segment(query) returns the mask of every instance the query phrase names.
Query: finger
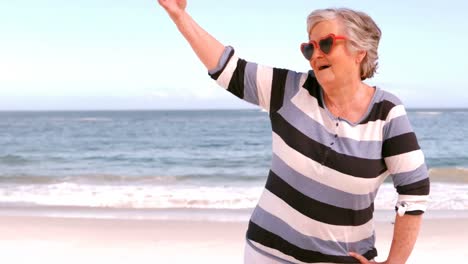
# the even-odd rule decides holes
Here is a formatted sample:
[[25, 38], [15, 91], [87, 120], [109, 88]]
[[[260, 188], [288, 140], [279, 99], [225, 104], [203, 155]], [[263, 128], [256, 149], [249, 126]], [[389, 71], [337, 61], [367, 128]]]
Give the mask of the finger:
[[172, 1], [164, 0], [158, 0], [159, 5], [167, 12], [170, 14], [172, 13], [174, 8], [171, 2]]
[[159, 5], [162, 5], [160, 6], [165, 7], [166, 5], [166, 1], [164, 0], [158, 0]]
[[349, 255], [357, 259], [357, 261], [358, 259], [360, 263], [364, 264], [368, 264], [369, 262], [365, 257], [357, 253], [353, 252], [349, 252]]
[[158, 0], [158, 3], [162, 6], [166, 8], [167, 7], [170, 5], [170, 1], [166, 0]]

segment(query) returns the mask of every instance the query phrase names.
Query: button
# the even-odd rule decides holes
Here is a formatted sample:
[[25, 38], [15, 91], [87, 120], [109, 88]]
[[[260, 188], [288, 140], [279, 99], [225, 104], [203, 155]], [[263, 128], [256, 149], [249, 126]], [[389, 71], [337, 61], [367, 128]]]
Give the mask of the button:
[[338, 136], [336, 133], [334, 137], [337, 138]]
[[332, 142], [331, 145], [334, 145], [334, 142]]
[[337, 128], [339, 125], [339, 123], [336, 123]]

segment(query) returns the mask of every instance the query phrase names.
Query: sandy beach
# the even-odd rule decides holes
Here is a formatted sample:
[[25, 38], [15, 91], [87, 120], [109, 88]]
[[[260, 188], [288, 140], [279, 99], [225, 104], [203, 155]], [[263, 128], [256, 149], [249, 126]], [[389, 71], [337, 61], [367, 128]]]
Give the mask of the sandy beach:
[[[9, 216], [1, 215], [0, 220], [0, 248], [3, 263], [198, 263], [242, 263], [245, 231], [247, 224], [244, 220], [236, 222], [151, 220], [70, 218], [35, 216]], [[467, 213], [455, 213], [450, 217], [443, 217], [444, 213], [437, 213], [435, 217], [427, 217], [424, 222], [418, 242], [408, 263], [447, 263], [451, 261], [457, 263], [468, 258], [468, 231], [466, 227], [468, 223]], [[389, 213], [376, 217], [377, 246], [379, 253], [378, 261], [384, 259], [390, 246], [393, 228]]]

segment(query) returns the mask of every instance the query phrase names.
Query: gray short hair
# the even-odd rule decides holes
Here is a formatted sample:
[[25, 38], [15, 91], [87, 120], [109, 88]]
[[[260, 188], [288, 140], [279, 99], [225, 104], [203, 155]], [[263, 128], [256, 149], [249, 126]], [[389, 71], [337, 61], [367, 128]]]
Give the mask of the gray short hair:
[[355, 51], [358, 50], [363, 50], [367, 52], [367, 54], [361, 63], [361, 80], [364, 80], [373, 76], [377, 69], [378, 65], [378, 46], [381, 36], [381, 31], [371, 17], [364, 12], [356, 11], [346, 8], [329, 8], [327, 9], [321, 9], [313, 11], [307, 18], [307, 31], [309, 35], [314, 26], [323, 21], [337, 19], [341, 22], [346, 34], [350, 41], [348, 47]]

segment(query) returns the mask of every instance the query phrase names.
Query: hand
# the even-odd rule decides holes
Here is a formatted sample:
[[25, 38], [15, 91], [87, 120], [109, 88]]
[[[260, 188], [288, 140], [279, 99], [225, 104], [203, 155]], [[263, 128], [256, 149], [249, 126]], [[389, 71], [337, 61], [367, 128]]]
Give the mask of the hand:
[[178, 16], [184, 12], [187, 5], [187, 1], [185, 0], [158, 0], [158, 2], [166, 11], [172, 18], [177, 18]]
[[380, 262], [370, 261], [368, 260], [363, 256], [357, 253], [353, 252], [349, 252], [349, 255], [357, 259], [362, 264], [368, 264], [373, 263], [382, 264], [386, 264], [386, 260], [385, 262]]

